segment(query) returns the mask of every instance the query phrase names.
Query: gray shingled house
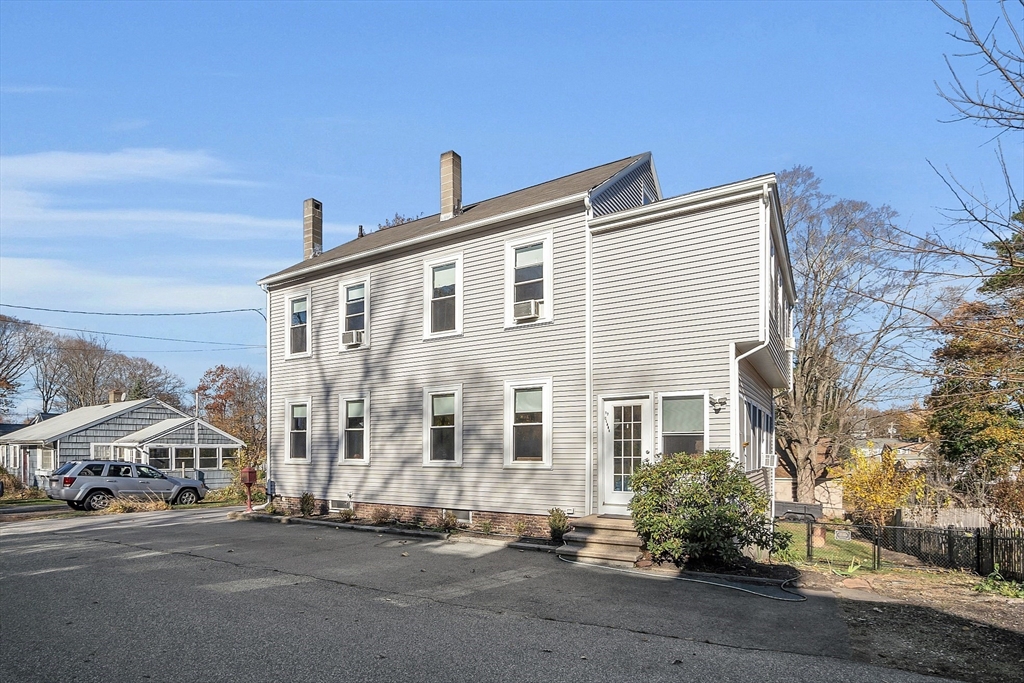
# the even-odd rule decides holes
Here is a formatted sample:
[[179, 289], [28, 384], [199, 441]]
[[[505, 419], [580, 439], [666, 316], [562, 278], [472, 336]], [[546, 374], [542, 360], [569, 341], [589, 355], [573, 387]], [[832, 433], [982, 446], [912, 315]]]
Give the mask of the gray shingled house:
[[667, 453], [730, 449], [752, 479], [771, 492], [775, 464], [773, 392], [791, 382], [793, 282], [775, 175], [771, 174], [665, 199], [649, 152], [479, 202], [463, 205], [461, 157], [450, 151], [441, 157], [441, 211], [437, 214], [362, 236], [325, 252], [322, 247], [322, 205], [313, 198], [304, 203], [304, 260], [260, 281], [267, 293], [269, 474], [281, 504], [293, 506], [304, 491], [312, 492], [323, 508], [353, 508], [362, 515], [384, 506], [396, 517], [433, 519], [444, 509], [473, 524], [486, 520], [494, 530], [543, 529], [549, 508], [562, 507], [573, 517], [628, 514], [631, 472], [638, 463]]
[[83, 407], [16, 430], [0, 437], [0, 452], [5, 467], [28, 485], [42, 485], [52, 472], [67, 462], [88, 459], [115, 459], [148, 464], [159, 469], [195, 478], [197, 469], [202, 471], [208, 486], [215, 488], [231, 482], [230, 466], [245, 443], [204, 421], [188, 415], [155, 398], [150, 398]]

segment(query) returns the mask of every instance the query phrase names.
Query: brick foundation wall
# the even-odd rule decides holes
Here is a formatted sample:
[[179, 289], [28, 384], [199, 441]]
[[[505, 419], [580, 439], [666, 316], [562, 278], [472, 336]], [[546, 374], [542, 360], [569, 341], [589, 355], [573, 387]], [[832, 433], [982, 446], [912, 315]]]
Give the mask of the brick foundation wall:
[[[468, 528], [474, 531], [486, 531], [506, 535], [541, 537], [550, 537], [547, 516], [473, 510], [472, 515], [472, 523]], [[373, 522], [391, 521], [429, 526], [441, 526], [442, 508], [377, 504], [354, 502], [353, 509], [356, 519]], [[296, 515], [300, 513], [300, 499], [296, 497], [275, 496], [273, 502], [275, 508], [283, 512]], [[329, 511], [329, 501], [322, 499], [314, 499], [314, 515], [326, 515]]]

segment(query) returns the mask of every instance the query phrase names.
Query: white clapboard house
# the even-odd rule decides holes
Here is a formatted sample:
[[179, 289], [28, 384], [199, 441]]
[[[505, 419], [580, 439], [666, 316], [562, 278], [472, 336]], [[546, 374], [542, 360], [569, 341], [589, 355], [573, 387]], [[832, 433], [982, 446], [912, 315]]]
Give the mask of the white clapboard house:
[[505, 531], [542, 530], [550, 508], [560, 507], [573, 516], [628, 514], [631, 473], [639, 462], [667, 453], [730, 449], [752, 478], [770, 492], [773, 479], [773, 392], [791, 383], [793, 281], [774, 174], [665, 199], [649, 152], [472, 204], [462, 204], [460, 156], [449, 151], [441, 157], [441, 213], [364, 235], [325, 252], [322, 248], [322, 205], [312, 198], [304, 203], [304, 260], [262, 280], [268, 306], [269, 474], [280, 503], [294, 506], [302, 492], [312, 492], [322, 510], [352, 507], [362, 517], [385, 505], [394, 518], [432, 520], [445, 509], [470, 523]]

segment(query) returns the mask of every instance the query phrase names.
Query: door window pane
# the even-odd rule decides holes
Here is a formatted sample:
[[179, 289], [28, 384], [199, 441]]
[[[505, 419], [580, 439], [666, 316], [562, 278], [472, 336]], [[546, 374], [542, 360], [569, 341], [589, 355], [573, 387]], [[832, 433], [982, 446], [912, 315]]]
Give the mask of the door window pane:
[[307, 299], [304, 297], [291, 300], [290, 337], [290, 353], [304, 353], [307, 349]]
[[626, 492], [631, 491], [631, 480], [633, 471], [641, 462], [642, 442], [643, 438], [642, 429], [642, 419], [643, 407], [640, 403], [635, 405], [613, 406], [613, 474], [612, 478], [613, 490], [617, 492]]
[[536, 462], [543, 460], [543, 437], [544, 433], [543, 416], [543, 388], [527, 388], [514, 390], [513, 447], [513, 461]]

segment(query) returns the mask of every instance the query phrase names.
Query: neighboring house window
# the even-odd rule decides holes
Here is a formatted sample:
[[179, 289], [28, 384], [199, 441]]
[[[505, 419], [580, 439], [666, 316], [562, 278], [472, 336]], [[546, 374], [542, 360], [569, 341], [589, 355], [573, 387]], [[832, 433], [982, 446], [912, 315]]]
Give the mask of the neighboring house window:
[[424, 464], [458, 466], [462, 464], [462, 387], [450, 388], [428, 389], [424, 391]]
[[100, 460], [108, 460], [112, 459], [113, 447], [111, 444], [92, 444], [92, 458]]
[[195, 465], [195, 449], [191, 447], [179, 447], [174, 449], [174, 458], [173, 469], [179, 469], [183, 468], [190, 469], [194, 469]]
[[288, 459], [293, 460], [308, 460], [310, 451], [309, 430], [309, 402], [294, 402], [287, 405], [288, 426]]
[[347, 463], [368, 463], [369, 432], [368, 427], [368, 402], [365, 397], [342, 399], [342, 413], [341, 417], [343, 429], [342, 440], [342, 462]]
[[287, 313], [288, 317], [287, 338], [287, 356], [293, 356], [310, 355], [310, 336], [309, 332], [310, 326], [309, 314], [310, 302], [310, 295], [308, 291], [305, 293], [292, 296], [287, 299]]
[[41, 459], [41, 469], [48, 470], [54, 469], [54, 449], [42, 449], [40, 457]]
[[367, 345], [368, 339], [368, 321], [369, 317], [368, 302], [368, 281], [365, 279], [341, 283], [338, 291], [343, 309], [340, 316], [341, 326], [341, 349], [356, 348]]
[[149, 450], [149, 463], [152, 467], [160, 469], [170, 469], [170, 449], [166, 447], [151, 447]]
[[686, 454], [700, 454], [706, 450], [706, 410], [709, 398], [703, 393], [688, 395], [677, 395], [667, 394], [661, 396], [661, 451], [663, 455]]
[[462, 254], [429, 261], [425, 265], [425, 289], [424, 338], [462, 333]]
[[199, 468], [204, 470], [207, 469], [216, 469], [218, 466], [218, 448], [199, 448]]
[[512, 382], [505, 382], [505, 465], [533, 467], [540, 466], [551, 466], [551, 445], [552, 423], [551, 378], [544, 379]]
[[535, 322], [549, 322], [553, 316], [553, 291], [552, 238], [550, 234], [516, 240], [506, 243], [506, 306], [505, 325], [509, 327]]
[[221, 448], [221, 469], [227, 469], [233, 466], [237, 461], [237, 448]]

